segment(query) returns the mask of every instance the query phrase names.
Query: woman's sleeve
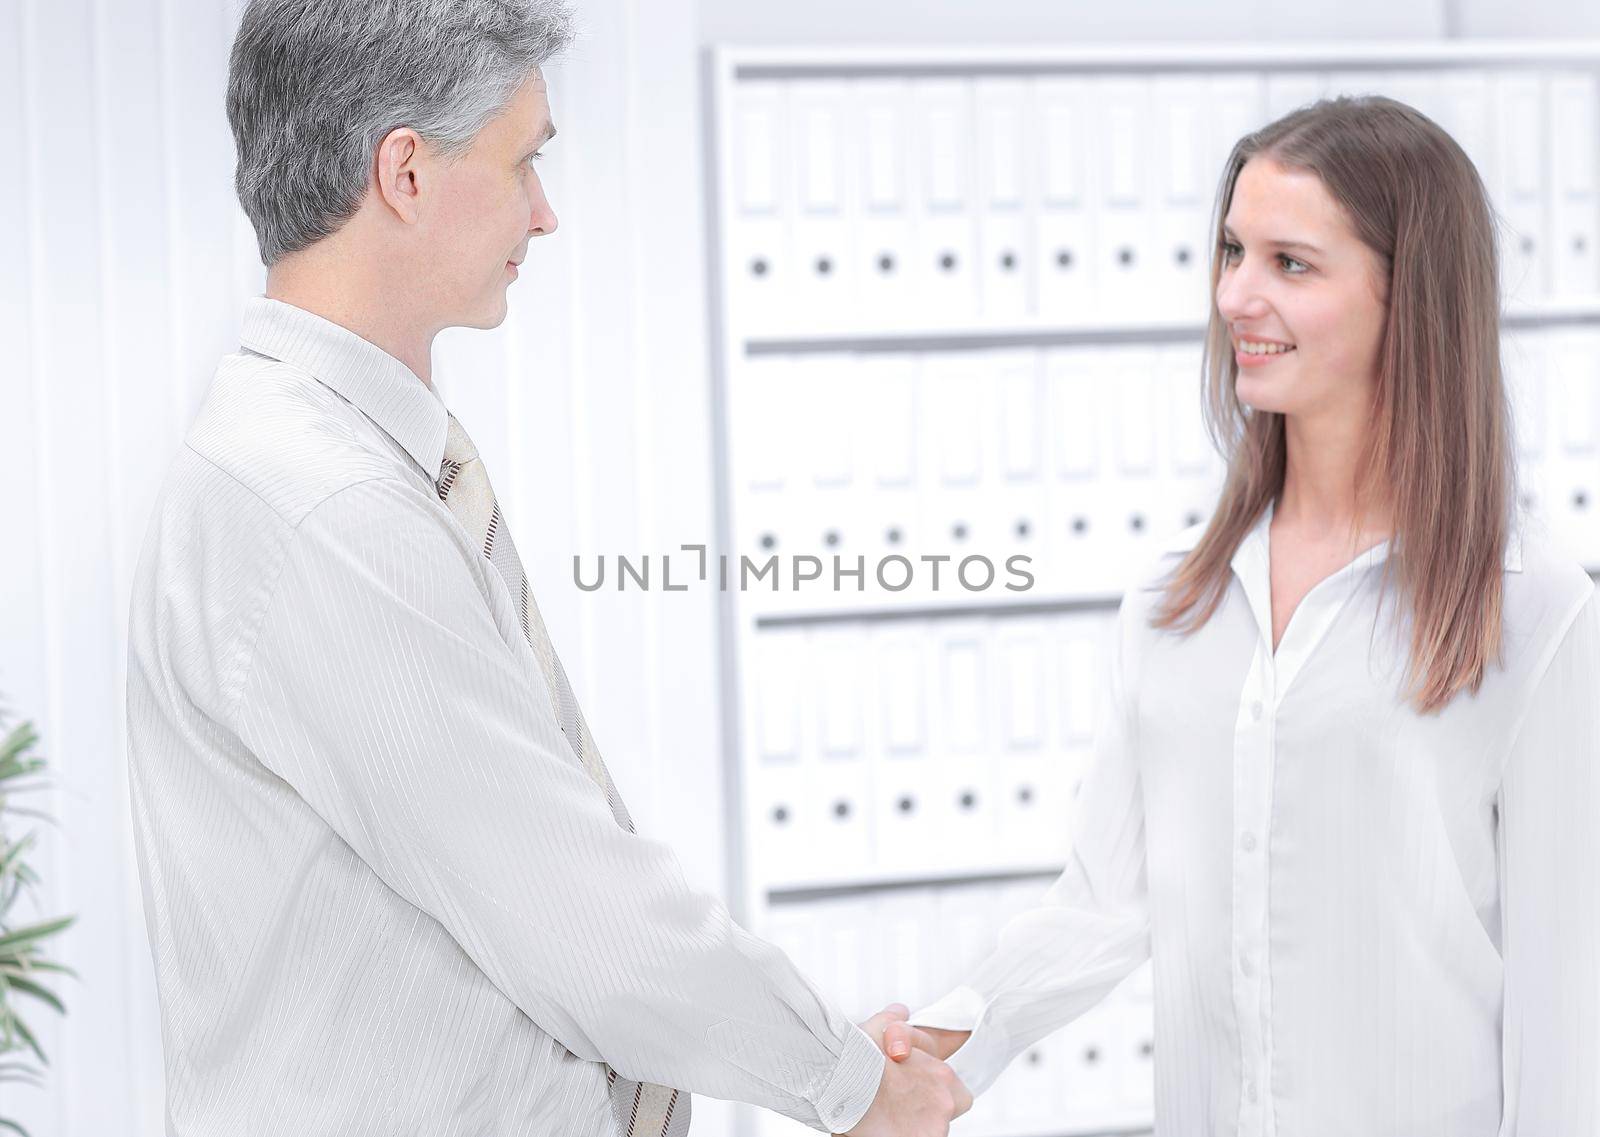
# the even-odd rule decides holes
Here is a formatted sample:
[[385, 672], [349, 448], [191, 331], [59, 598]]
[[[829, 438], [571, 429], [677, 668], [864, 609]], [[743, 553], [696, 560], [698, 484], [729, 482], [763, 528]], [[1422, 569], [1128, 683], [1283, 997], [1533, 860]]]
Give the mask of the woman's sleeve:
[[1503, 929], [1504, 991], [1502, 1055], [1504, 1099], [1503, 1137], [1600, 1133], [1600, 594], [1591, 592], [1536, 686], [1508, 760], [1497, 799], [1499, 815], [1498, 846]]
[[1125, 597], [1118, 615], [1114, 651], [1103, 681], [1093, 760], [1074, 805], [1073, 847], [1065, 869], [1038, 906], [1016, 916], [1001, 929], [996, 950], [978, 966], [967, 983], [912, 1016], [913, 1024], [973, 1032], [949, 1063], [973, 1094], [984, 1092], [1019, 1053], [1095, 1005], [1150, 955], [1144, 816], [1129, 688], [1134, 644], [1143, 616], [1137, 591]]

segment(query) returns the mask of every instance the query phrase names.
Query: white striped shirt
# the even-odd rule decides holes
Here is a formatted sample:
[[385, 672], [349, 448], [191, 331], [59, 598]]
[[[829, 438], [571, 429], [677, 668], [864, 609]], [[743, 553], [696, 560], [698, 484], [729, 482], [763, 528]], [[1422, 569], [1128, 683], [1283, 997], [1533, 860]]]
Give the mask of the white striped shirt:
[[975, 1093], [1029, 1044], [1080, 1014], [1148, 957], [1154, 970], [1156, 1131], [1188, 1137], [1591, 1137], [1600, 1133], [1600, 600], [1584, 571], [1529, 525], [1505, 556], [1504, 666], [1491, 668], [1478, 695], [1460, 694], [1439, 715], [1419, 716], [1398, 695], [1405, 652], [1374, 618], [1385, 541], [1315, 587], [1298, 606], [1273, 653], [1267, 512], [1235, 553], [1229, 593], [1209, 624], [1189, 639], [1148, 627], [1156, 578], [1193, 546], [1201, 528], [1190, 528], [1122, 602], [1105, 726], [1076, 806], [1075, 855], [1042, 904], [1002, 928], [997, 949], [964, 986], [912, 1017], [922, 1024], [975, 1031], [950, 1064]]
[[137, 849], [161, 1003], [170, 1135], [613, 1135], [604, 1061], [625, 1076], [767, 1107], [819, 1128], [849, 1130], [872, 1103], [885, 1061], [875, 1046], [771, 946], [739, 929], [716, 898], [692, 890], [664, 844], [624, 832], [565, 742], [504, 584], [435, 493], [448, 420], [437, 395], [395, 359], [341, 327], [285, 304], [258, 298], [247, 305], [241, 353], [226, 357], [166, 482], [148, 531], [133, 590], [128, 700], [131, 782]]

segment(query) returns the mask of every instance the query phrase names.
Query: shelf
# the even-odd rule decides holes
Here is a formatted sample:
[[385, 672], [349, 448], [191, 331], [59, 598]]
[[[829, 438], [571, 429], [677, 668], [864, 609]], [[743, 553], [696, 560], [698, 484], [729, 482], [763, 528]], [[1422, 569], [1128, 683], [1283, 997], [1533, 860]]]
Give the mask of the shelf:
[[835, 876], [766, 885], [762, 890], [773, 904], [800, 903], [812, 900], [915, 887], [982, 883], [1018, 879], [1054, 877], [1062, 872], [1064, 864], [1060, 862], [1013, 862], [957, 868], [887, 870], [849, 876]]
[[1246, 46], [1190, 43], [1101, 45], [1070, 47], [909, 47], [894, 49], [832, 45], [824, 47], [722, 47], [714, 49], [714, 58], [734, 80], [833, 77], [1012, 74], [1055, 71], [1137, 73], [1144, 71], [1213, 71], [1225, 68], [1246, 68], [1276, 72], [1332, 69], [1349, 70], [1407, 68], [1432, 69], [1485, 65], [1590, 64], [1600, 62], [1600, 42], [1582, 39], [1570, 41], [1515, 40], [1442, 42], [1435, 40], [1309, 44], [1302, 41], [1257, 43]]
[[[1146, 321], [1072, 325], [1040, 320], [1005, 324], [960, 323], [937, 327], [887, 327], [880, 325], [799, 333], [748, 335], [742, 341], [746, 356], [814, 354], [837, 352], [894, 352], [976, 350], [1061, 346], [1106, 346], [1201, 342], [1207, 326], [1194, 321]], [[1510, 308], [1502, 315], [1504, 328], [1522, 329], [1600, 324], [1600, 297], [1570, 300], [1554, 300]]]
[[977, 616], [993, 616], [997, 617], [1106, 610], [1115, 608], [1121, 601], [1121, 593], [1106, 591], [1066, 596], [995, 599], [991, 601], [953, 601], [946, 603], [865, 603], [854, 606], [782, 611], [756, 611], [754, 619], [756, 629], [846, 623], [866, 623], [903, 620], [954, 619]]

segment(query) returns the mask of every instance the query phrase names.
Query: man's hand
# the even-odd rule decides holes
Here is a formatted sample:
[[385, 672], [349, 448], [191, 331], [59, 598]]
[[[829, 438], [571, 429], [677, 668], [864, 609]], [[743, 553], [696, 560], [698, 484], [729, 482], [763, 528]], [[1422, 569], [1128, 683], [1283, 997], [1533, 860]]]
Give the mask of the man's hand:
[[856, 1127], [850, 1131], [850, 1137], [947, 1137], [951, 1120], [967, 1112], [972, 1103], [971, 1095], [946, 1064], [921, 1051], [915, 1051], [903, 1060], [886, 1062], [882, 1079], [872, 1105]]

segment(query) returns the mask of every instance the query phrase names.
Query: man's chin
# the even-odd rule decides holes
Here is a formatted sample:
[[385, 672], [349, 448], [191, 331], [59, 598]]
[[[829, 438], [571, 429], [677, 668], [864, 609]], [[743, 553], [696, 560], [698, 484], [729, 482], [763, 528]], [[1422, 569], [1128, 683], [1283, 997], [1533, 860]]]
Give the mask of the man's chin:
[[508, 304], [503, 294], [497, 302], [491, 302], [460, 321], [456, 326], [480, 330], [489, 330], [499, 327], [506, 320], [508, 313]]

